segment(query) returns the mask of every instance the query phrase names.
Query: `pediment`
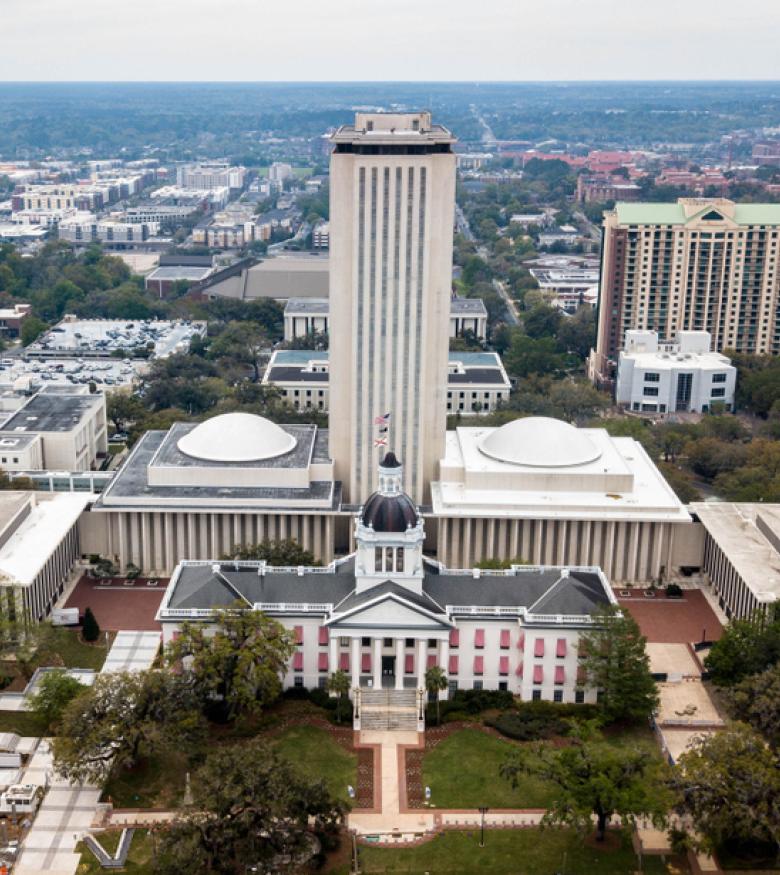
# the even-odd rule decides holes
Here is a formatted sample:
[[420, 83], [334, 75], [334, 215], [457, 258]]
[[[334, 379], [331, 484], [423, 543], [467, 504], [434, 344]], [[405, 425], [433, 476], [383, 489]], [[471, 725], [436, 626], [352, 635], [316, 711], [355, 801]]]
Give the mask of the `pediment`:
[[337, 613], [325, 624], [334, 627], [374, 627], [379, 628], [396, 627], [426, 629], [436, 628], [450, 629], [453, 625], [444, 614], [426, 610], [405, 600], [396, 594], [387, 594], [341, 613]]

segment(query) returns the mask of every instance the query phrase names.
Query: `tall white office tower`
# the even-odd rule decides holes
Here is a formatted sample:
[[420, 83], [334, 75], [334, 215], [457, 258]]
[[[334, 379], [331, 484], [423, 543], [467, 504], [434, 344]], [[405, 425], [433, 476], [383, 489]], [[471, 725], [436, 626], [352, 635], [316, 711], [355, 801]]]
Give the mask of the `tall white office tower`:
[[391, 449], [403, 462], [405, 491], [418, 503], [427, 502], [430, 482], [444, 453], [448, 356], [448, 330], [451, 287], [456, 164], [452, 148], [455, 138], [441, 125], [432, 125], [429, 112], [401, 114], [357, 113], [354, 126], [343, 126], [334, 134], [330, 176], [330, 452], [347, 501], [359, 505], [377, 488], [377, 462]]

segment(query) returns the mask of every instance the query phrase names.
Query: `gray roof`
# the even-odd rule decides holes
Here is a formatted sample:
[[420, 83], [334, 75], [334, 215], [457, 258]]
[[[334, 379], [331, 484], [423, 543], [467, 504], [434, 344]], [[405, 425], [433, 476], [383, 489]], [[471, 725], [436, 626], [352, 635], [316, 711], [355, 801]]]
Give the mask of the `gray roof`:
[[454, 316], [471, 315], [469, 316], [480, 315], [487, 315], [486, 307], [482, 298], [473, 298], [453, 297], [450, 302], [450, 314]]
[[354, 585], [354, 559], [350, 559], [337, 563], [334, 573], [328, 574], [306, 571], [302, 575], [287, 572], [275, 573], [272, 569], [262, 576], [258, 574], [258, 567], [226, 562], [212, 564], [181, 564], [175, 588], [168, 603], [168, 608], [215, 608], [228, 606], [239, 600], [244, 600], [251, 605], [258, 603], [283, 603], [292, 602], [337, 604], [352, 592]]
[[1, 426], [4, 431], [47, 432], [70, 432], [81, 420], [85, 414], [104, 402], [102, 394], [82, 394], [77, 392], [72, 394], [36, 394]]
[[285, 315], [290, 314], [313, 314], [327, 316], [329, 312], [329, 302], [327, 298], [290, 298], [285, 305]]
[[448, 385], [457, 384], [475, 384], [487, 383], [504, 384], [505, 380], [500, 368], [498, 367], [492, 368], [468, 367], [464, 373], [448, 373]]
[[258, 603], [332, 604], [335, 619], [381, 597], [397, 597], [430, 613], [457, 617], [463, 608], [473, 606], [523, 608], [533, 614], [589, 615], [609, 604], [609, 597], [598, 572], [585, 569], [519, 567], [513, 574], [499, 575], [482, 574], [478, 579], [471, 574], [452, 572], [426, 560], [422, 595], [392, 581], [384, 581], [359, 593], [355, 589], [355, 565], [353, 556], [338, 562], [332, 572], [307, 569], [301, 575], [292, 570], [267, 568], [262, 576], [258, 572], [259, 563], [187, 563], [181, 563], [175, 585], [166, 607], [202, 609], [226, 606], [241, 598], [251, 605]]
[[334, 612], [341, 615], [384, 596], [396, 596], [429, 612], [440, 614], [444, 613], [443, 607], [435, 602], [425, 593], [419, 595], [411, 590], [391, 581], [386, 581], [359, 593], [354, 591], [334, 608]]
[[[308, 488], [272, 487], [178, 486], [149, 485], [148, 470], [154, 457], [159, 453], [158, 460], [166, 464], [203, 465], [218, 467], [244, 466], [245, 463], [198, 461], [181, 453], [173, 442], [166, 450], [163, 446], [172, 432], [150, 430], [143, 435], [111, 483], [94, 504], [97, 509], [123, 504], [123, 500], [133, 500], [133, 507], [138, 506], [138, 499], [144, 499], [151, 508], [157, 499], [165, 500], [166, 505], [177, 500], [188, 501], [195, 499], [203, 502], [203, 510], [209, 510], [209, 500], [228, 499], [246, 502], [246, 507], [252, 507], [258, 501], [271, 502], [277, 500], [286, 502], [284, 509], [288, 513], [305, 508], [313, 501], [329, 501], [329, 509], [337, 509], [341, 503], [341, 486], [339, 482], [313, 481]], [[328, 461], [328, 430], [317, 429], [304, 444], [303, 450], [298, 447], [284, 456], [252, 464], [265, 466], [277, 462], [291, 468], [290, 459], [300, 455], [306, 459], [299, 464], [308, 464], [309, 453], [313, 462]], [[297, 436], [296, 429], [313, 430], [315, 426], [285, 426]], [[300, 505], [289, 504], [300, 500]]]

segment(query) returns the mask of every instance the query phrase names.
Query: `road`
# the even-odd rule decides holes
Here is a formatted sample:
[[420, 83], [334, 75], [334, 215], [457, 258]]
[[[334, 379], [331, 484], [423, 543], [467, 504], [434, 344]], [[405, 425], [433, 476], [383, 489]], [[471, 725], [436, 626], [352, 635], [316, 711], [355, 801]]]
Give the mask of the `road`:
[[589, 220], [587, 216], [581, 211], [578, 210], [573, 212], [574, 218], [581, 223], [589, 237], [600, 246], [601, 242], [601, 233], [599, 228]]
[[513, 325], [519, 325], [520, 321], [519, 314], [516, 303], [507, 290], [505, 284], [499, 280], [493, 279], [493, 286], [505, 301], [507, 313], [508, 322]]
[[460, 206], [456, 203], [455, 208], [455, 220], [457, 231], [469, 241], [471, 242], [475, 242], [475, 238], [468, 221]]
[[481, 114], [476, 106], [472, 104], [470, 107], [471, 112], [475, 117], [482, 128], [482, 141], [485, 147], [489, 149], [494, 149], [497, 144], [496, 138], [492, 130]]

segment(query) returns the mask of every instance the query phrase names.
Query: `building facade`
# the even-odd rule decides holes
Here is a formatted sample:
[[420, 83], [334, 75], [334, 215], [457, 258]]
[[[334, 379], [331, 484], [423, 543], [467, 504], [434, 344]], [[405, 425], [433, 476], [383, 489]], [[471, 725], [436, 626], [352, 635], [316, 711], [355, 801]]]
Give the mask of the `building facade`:
[[711, 351], [711, 342], [708, 332], [680, 332], [674, 343], [659, 344], [657, 332], [629, 330], [626, 334], [626, 349], [620, 352], [616, 388], [616, 403], [635, 412], [667, 414], [692, 411], [706, 414], [717, 404], [729, 411], [733, 409], [737, 371], [725, 355]]
[[539, 417], [526, 417], [497, 428], [461, 427], [447, 433], [446, 452], [441, 462], [439, 480], [432, 484], [431, 524], [435, 525], [436, 556], [448, 567], [470, 567], [489, 558], [538, 564], [600, 566], [611, 581], [645, 582], [676, 577], [681, 567], [701, 565], [700, 551], [692, 531], [691, 517], [637, 440], [611, 436], [603, 429], [579, 429], [561, 421]]
[[733, 349], [741, 353], [780, 354], [780, 273], [776, 267], [780, 252], [780, 204], [736, 204], [724, 198], [680, 198], [676, 204], [618, 203], [613, 211], [605, 212], [597, 343], [588, 368], [592, 379], [603, 383], [613, 380], [618, 354], [624, 348], [627, 330], [656, 331], [662, 339], [670, 339], [681, 331], [708, 331], [715, 351]]
[[426, 559], [421, 552], [425, 536], [422, 518], [410, 498], [401, 491], [402, 469], [392, 453], [387, 455], [378, 469], [379, 490], [367, 499], [354, 521], [356, 552], [323, 568], [274, 568], [261, 563], [184, 563], [176, 569], [157, 614], [166, 643], [174, 638], [183, 621], [208, 622], [211, 610], [240, 601], [249, 609], [261, 609], [295, 633], [296, 649], [283, 682], [285, 687], [324, 687], [330, 674], [340, 669], [350, 675], [354, 700], [372, 689], [408, 690], [413, 703], [425, 686], [424, 672], [434, 664], [443, 668], [450, 689], [506, 689], [523, 698], [567, 702], [594, 702], [597, 691], [587, 688], [579, 668], [578, 640], [583, 631], [594, 627], [597, 612], [616, 602], [607, 579], [599, 569], [514, 567], [503, 571], [453, 570]]
[[[446, 413], [474, 414], [493, 411], [501, 403], [509, 399], [511, 384], [498, 354], [494, 352], [464, 352], [450, 351], [448, 357]], [[331, 394], [330, 361], [333, 351], [297, 350], [275, 350], [263, 375], [263, 384], [277, 387], [291, 406], [297, 410], [329, 410]]]
[[[349, 502], [362, 502], [376, 487], [376, 467], [382, 447], [395, 446], [405, 460], [405, 488], [416, 501], [423, 501], [443, 448], [448, 337], [447, 322], [450, 302], [455, 189], [454, 137], [423, 112], [406, 114], [357, 113], [354, 125], [342, 126], [333, 136], [334, 149], [331, 160], [330, 259], [331, 358], [332, 376], [330, 451]], [[388, 432], [377, 438], [377, 421], [385, 422]]]

